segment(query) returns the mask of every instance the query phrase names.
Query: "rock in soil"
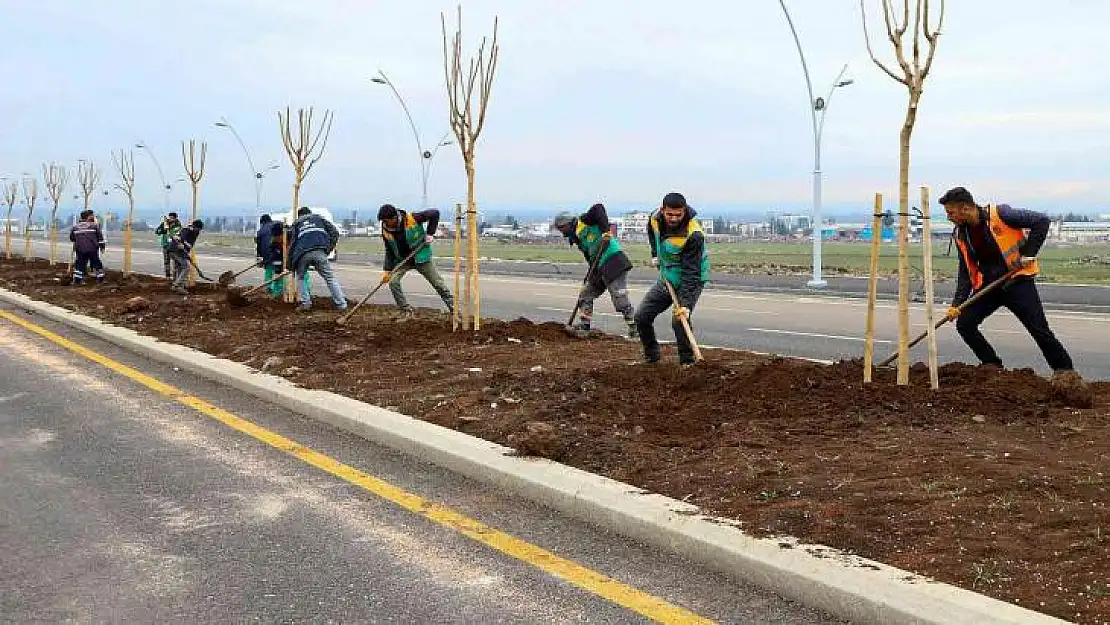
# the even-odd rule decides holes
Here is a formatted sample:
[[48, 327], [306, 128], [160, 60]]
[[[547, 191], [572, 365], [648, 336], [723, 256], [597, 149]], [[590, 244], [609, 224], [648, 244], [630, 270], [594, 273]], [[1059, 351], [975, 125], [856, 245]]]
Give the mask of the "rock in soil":
[[1068, 406], [1079, 408], [1091, 408], [1094, 404], [1094, 393], [1090, 387], [1076, 371], [1066, 371], [1055, 374], [1051, 379], [1051, 396], [1058, 401]]
[[508, 435], [507, 442], [522, 455], [543, 457], [550, 459], [559, 459], [565, 452], [565, 446], [560, 439], [556, 427], [546, 422], [527, 422], [524, 431]]
[[125, 301], [121, 308], [122, 312], [133, 313], [154, 309], [158, 305], [141, 296], [135, 296]]

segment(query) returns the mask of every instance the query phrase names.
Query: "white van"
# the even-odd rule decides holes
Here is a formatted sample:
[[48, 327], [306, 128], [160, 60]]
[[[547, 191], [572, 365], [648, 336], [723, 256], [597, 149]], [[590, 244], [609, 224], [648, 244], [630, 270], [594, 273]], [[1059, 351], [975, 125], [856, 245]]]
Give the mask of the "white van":
[[[343, 234], [330, 210], [323, 207], [319, 207], [307, 206], [311, 213], [322, 217], [334, 225], [340, 232], [341, 236]], [[270, 214], [276, 220], [280, 219], [285, 225], [291, 225], [296, 219], [296, 213], [292, 211], [287, 213], [282, 213]], [[335, 250], [334, 248], [328, 256], [328, 261], [337, 261], [338, 255], [338, 242]]]

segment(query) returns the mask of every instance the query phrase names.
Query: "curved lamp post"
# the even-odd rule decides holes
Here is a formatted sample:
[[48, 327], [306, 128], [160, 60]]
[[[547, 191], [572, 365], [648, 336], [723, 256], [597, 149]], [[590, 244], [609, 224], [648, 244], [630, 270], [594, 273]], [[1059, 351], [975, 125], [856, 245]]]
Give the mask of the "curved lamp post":
[[823, 288], [828, 285], [822, 276], [822, 202], [821, 140], [826, 113], [830, 105], [835, 89], [852, 84], [854, 81], [850, 79], [844, 80], [843, 77], [849, 65], [845, 64], [830, 87], [826, 97], [814, 97], [807, 65], [800, 41], [784, 0], [778, 0], [785, 16], [796, 44], [804, 75], [809, 99], [814, 146], [813, 190], [811, 225], [813, 232], [813, 277], [806, 285], [812, 288]]
[[[280, 167], [275, 164], [271, 164], [263, 170], [256, 169], [250, 153], [247, 147], [234, 127], [225, 117], [221, 117], [219, 122], [215, 122], [215, 126], [229, 130], [241, 148], [246, 158], [250, 168], [255, 188], [256, 204], [256, 218], [260, 217], [262, 213], [261, 204], [262, 189], [266, 171], [276, 170]], [[244, 225], [244, 233], [248, 229], [246, 222]]]
[[153, 162], [158, 172], [162, 185], [164, 200], [164, 212], [168, 212], [170, 207], [170, 195], [171, 185], [166, 182], [163, 170], [158, 160], [153, 152], [145, 142], [141, 141], [135, 144], [135, 147], [146, 152], [149, 157]]
[[427, 196], [427, 188], [432, 162], [440, 147], [453, 144], [446, 138], [452, 133], [449, 129], [431, 150], [425, 148], [421, 141], [418, 129], [402, 96], [382, 70], [378, 71], [379, 76], [370, 79], [372, 83], [388, 86], [401, 106], [407, 118], [416, 142], [420, 161], [422, 180], [422, 209], [426, 209], [428, 205]]

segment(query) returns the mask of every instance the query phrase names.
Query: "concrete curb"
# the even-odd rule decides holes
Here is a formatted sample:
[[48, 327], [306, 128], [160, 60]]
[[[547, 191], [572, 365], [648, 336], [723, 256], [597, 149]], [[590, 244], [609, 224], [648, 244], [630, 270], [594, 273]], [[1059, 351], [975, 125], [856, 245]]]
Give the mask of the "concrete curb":
[[825, 546], [801, 544], [791, 539], [759, 539], [746, 535], [732, 521], [705, 516], [695, 506], [547, 460], [514, 457], [506, 447], [329, 392], [303, 389], [281, 378], [189, 348], [167, 343], [0, 288], [0, 301], [64, 324], [151, 359], [170, 364], [370, 440], [542, 504], [569, 515], [649, 545], [671, 551], [714, 570], [770, 589], [798, 602], [859, 623], [960, 625], [1066, 623], [1058, 619], [923, 577], [881, 563], [851, 556]]

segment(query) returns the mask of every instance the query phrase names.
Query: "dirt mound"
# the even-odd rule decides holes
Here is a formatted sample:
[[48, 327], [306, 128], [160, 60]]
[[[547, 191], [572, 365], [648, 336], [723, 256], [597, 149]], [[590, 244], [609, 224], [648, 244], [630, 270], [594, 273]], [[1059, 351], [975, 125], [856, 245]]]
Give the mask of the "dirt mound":
[[[1090, 383], [1090, 396], [1073, 395], [1029, 370], [1003, 371], [954, 363], [940, 368], [941, 390], [930, 391], [925, 366], [913, 366], [910, 386], [896, 386], [894, 369], [875, 370], [875, 383], [863, 385], [861, 361], [824, 364], [733, 351], [705, 349], [707, 361], [687, 370], [675, 367], [673, 347], [666, 347], [662, 364], [638, 365], [638, 345], [615, 337], [585, 340], [567, 336], [559, 323], [483, 320], [482, 330], [452, 332], [449, 315], [425, 309], [404, 320], [394, 306], [367, 305], [341, 327], [329, 300], [317, 300], [310, 314], [293, 313], [293, 306], [258, 296], [247, 308], [231, 308], [221, 288], [201, 283], [188, 297], [171, 293], [165, 279], [109, 273], [105, 286], [73, 287], [54, 281], [60, 268], [0, 261], [0, 282], [29, 295], [160, 338], [268, 370], [305, 387], [333, 391], [516, 448], [522, 454], [542, 456], [696, 504], [717, 515], [738, 520], [751, 534], [792, 536], [829, 545], [1082, 623], [1110, 620], [1110, 559], [1105, 558], [1110, 512], [1110, 382]], [[125, 303], [141, 296], [146, 309], [127, 311]]]

